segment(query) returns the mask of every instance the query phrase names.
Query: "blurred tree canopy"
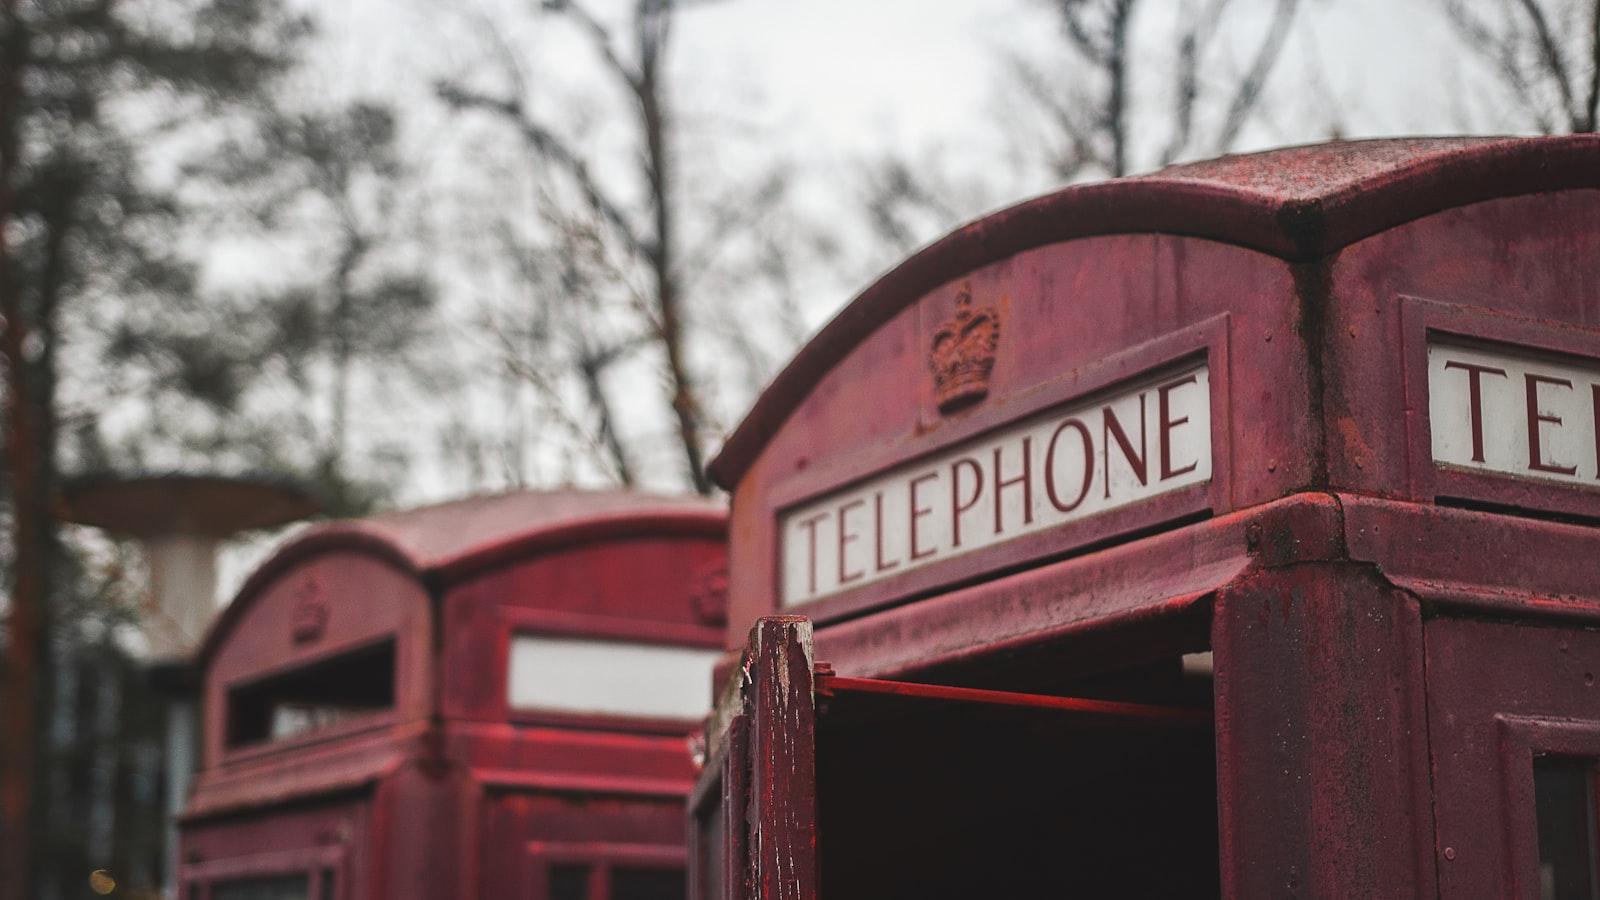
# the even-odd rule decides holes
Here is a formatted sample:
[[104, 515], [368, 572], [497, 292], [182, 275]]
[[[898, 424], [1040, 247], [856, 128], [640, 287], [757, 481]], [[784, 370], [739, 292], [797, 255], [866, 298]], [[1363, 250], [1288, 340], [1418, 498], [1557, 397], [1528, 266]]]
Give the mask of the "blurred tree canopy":
[[1499, 115], [1512, 127], [1532, 126], [1544, 134], [1594, 132], [1600, 124], [1600, 3], [1595, 0], [1510, 0], [1490, 4], [1460, 0], [1442, 0], [1443, 11], [1466, 47], [1481, 58], [1494, 73], [1507, 108]]
[[[415, 352], [435, 327], [436, 290], [425, 260], [411, 248], [403, 195], [413, 188], [413, 167], [400, 151], [396, 116], [388, 106], [360, 99], [342, 104], [293, 103], [274, 97], [180, 169], [187, 191], [204, 194], [204, 204], [194, 215], [216, 234], [238, 235], [255, 251], [279, 257], [269, 281], [196, 297], [194, 316], [186, 321], [162, 309], [121, 320], [108, 342], [108, 358], [134, 377], [147, 376], [148, 425], [123, 455], [134, 457], [154, 433], [212, 459], [229, 454], [253, 469], [286, 471], [314, 483], [331, 513], [358, 514], [387, 497], [404, 468], [379, 465], [370, 451], [353, 458], [350, 449], [357, 377], [420, 386], [428, 366]], [[391, 455], [403, 461], [403, 447]]]
[[[126, 858], [140, 831], [84, 828], [83, 819], [62, 823], [61, 816], [88, 811], [40, 791], [40, 786], [83, 784], [74, 749], [89, 741], [111, 757], [110, 772], [128, 763], [118, 715], [108, 714], [108, 730], [68, 728], [53, 716], [79, 704], [54, 702], [75, 683], [105, 689], [103, 710], [128, 681], [116, 676], [117, 659], [80, 652], [87, 645], [107, 646], [106, 606], [92, 601], [100, 594], [60, 537], [54, 505], [62, 471], [76, 462], [62, 435], [94, 434], [81, 420], [112, 400], [121, 386], [108, 382], [92, 337], [127, 311], [193, 303], [196, 265], [175, 250], [184, 211], [171, 190], [160, 187], [143, 166], [152, 148], [187, 135], [199, 120], [220, 120], [265, 100], [267, 90], [292, 64], [307, 24], [270, 0], [167, 0], [134, 4], [104, 0], [6, 0], [0, 12], [0, 354], [5, 410], [3, 501], [10, 552], [0, 771], [0, 897], [56, 897], [83, 878], [88, 858], [118, 857], [153, 882], [158, 860]], [[93, 462], [93, 439], [84, 441], [83, 461]]]
[[[783, 153], [772, 153], [739, 174], [717, 164], [717, 141], [692, 128], [694, 100], [672, 77], [673, 36], [683, 10], [700, 4], [668, 0], [633, 0], [608, 18], [582, 0], [544, 0], [532, 16], [575, 37], [592, 57], [611, 102], [609, 122], [618, 125], [620, 152], [599, 148], [590, 121], [560, 111], [541, 87], [540, 58], [517, 48], [508, 20], [488, 19], [479, 24], [489, 66], [476, 66], [438, 81], [436, 96], [463, 116], [486, 117], [517, 142], [533, 197], [531, 217], [511, 202], [478, 221], [526, 298], [493, 310], [483, 324], [507, 371], [537, 394], [542, 412], [621, 485], [663, 483], [640, 473], [665, 451], [678, 457], [671, 483], [711, 493], [705, 463], [723, 429], [803, 333], [793, 285], [794, 269], [828, 254], [791, 206], [792, 168]], [[658, 382], [654, 396], [618, 385], [627, 375]]]

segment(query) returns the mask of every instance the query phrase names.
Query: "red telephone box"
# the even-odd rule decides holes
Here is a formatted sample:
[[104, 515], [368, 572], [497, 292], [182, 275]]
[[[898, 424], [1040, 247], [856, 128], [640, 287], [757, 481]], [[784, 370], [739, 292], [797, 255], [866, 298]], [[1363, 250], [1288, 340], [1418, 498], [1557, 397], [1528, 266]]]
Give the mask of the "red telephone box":
[[693, 898], [1043, 896], [1590, 898], [1597, 894], [1596, 769], [1600, 746], [1600, 137], [1406, 140], [1310, 146], [1169, 168], [1152, 176], [1070, 188], [974, 222], [918, 253], [863, 292], [775, 379], [711, 467], [732, 492], [730, 643], [739, 650], [707, 729], [709, 760], [691, 804]]
[[694, 777], [687, 740], [706, 710], [705, 688], [721, 643], [725, 610], [725, 512], [714, 504], [633, 494], [570, 491], [512, 493], [310, 528], [256, 570], [210, 631], [202, 649], [205, 721], [202, 767], [181, 825], [180, 886], [189, 900], [526, 897], [550, 900], [650, 900], [684, 896], [684, 837], [681, 809]]

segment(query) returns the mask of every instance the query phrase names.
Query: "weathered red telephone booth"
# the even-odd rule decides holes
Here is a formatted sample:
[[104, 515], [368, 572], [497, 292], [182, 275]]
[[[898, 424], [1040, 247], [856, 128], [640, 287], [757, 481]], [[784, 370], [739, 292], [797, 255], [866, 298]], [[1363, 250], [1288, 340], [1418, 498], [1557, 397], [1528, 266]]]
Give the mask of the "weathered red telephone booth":
[[1172, 168], [1155, 175], [1067, 189], [970, 224], [917, 254], [869, 288], [797, 355], [728, 441], [712, 472], [732, 492], [730, 635], [743, 654], [728, 668], [707, 736], [711, 754], [691, 806], [692, 896], [703, 899], [991, 896], [1593, 898], [1596, 894], [1596, 771], [1600, 743], [1600, 137], [1533, 140], [1405, 140], [1304, 147]]
[[342, 900], [516, 896], [554, 900], [653, 900], [684, 895], [684, 834], [681, 810], [693, 778], [687, 739], [707, 709], [706, 686], [723, 637], [726, 512], [710, 503], [629, 493], [520, 492], [315, 527], [285, 545], [253, 575], [214, 625], [202, 649], [205, 721], [202, 768], [181, 826], [180, 886], [188, 900]]

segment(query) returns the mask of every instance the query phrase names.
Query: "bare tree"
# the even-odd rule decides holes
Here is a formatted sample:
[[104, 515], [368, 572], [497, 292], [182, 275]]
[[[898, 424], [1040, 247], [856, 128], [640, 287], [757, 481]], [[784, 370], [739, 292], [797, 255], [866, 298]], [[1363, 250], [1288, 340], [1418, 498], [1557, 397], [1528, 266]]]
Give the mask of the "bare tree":
[[939, 153], [927, 153], [912, 157], [890, 151], [862, 166], [860, 173], [860, 206], [873, 239], [875, 257], [864, 266], [868, 273], [876, 272], [914, 251], [931, 237], [1000, 202], [1003, 189], [984, 175], [956, 167]]
[[[1043, 0], [1056, 16], [1069, 67], [1014, 56], [1010, 64], [1018, 90], [1043, 114], [1051, 129], [1045, 150], [1055, 175], [1068, 179], [1090, 174], [1121, 176], [1148, 165], [1133, 142], [1134, 124], [1156, 121], [1154, 116], [1140, 117], [1132, 88], [1138, 66], [1164, 65], [1168, 55], [1133, 52], [1140, 15], [1158, 7], [1142, 0]], [[1160, 73], [1172, 82], [1164, 137], [1149, 144], [1160, 149], [1153, 161], [1162, 166], [1196, 153], [1212, 155], [1229, 152], [1260, 103], [1268, 80], [1282, 55], [1298, 6], [1298, 0], [1273, 0], [1267, 27], [1240, 69], [1230, 63], [1234, 51], [1226, 39], [1237, 27], [1237, 16], [1229, 17], [1236, 0], [1190, 0], [1177, 5], [1171, 36], [1171, 72]]]
[[[1122, 175], [1195, 156], [1228, 153], [1261, 108], [1266, 88], [1284, 52], [1299, 8], [1299, 0], [1188, 0], [1171, 4], [1132, 0], [1034, 0], [1047, 8], [1059, 26], [1058, 51], [1045, 55], [1010, 54], [1004, 58], [1005, 92], [1011, 104], [1002, 126], [1012, 145], [1006, 171], [1044, 171], [1052, 181]], [[913, 162], [891, 153], [865, 167], [863, 206], [871, 233], [892, 252], [903, 253], [967, 217], [1040, 187], [1035, 184], [995, 185], [993, 173], [958, 173], [930, 157]], [[1159, 101], [1140, 104], [1134, 82], [1171, 84]], [[1267, 12], [1260, 34], [1241, 34], [1245, 12]], [[1150, 47], [1165, 44], [1171, 52], [1151, 53]]]
[[7, 1], [0, 11], [0, 364], [6, 416], [0, 483], [9, 516], [10, 582], [0, 759], [0, 898], [37, 896], [41, 877], [61, 856], [36, 828], [42, 807], [33, 788], [45, 766], [58, 763], [38, 753], [42, 672], [50, 670], [50, 633], [65, 596], [73, 587], [54, 509], [62, 464], [60, 433], [63, 382], [94, 377], [62, 365], [82, 319], [113, 305], [162, 304], [191, 286], [192, 268], [171, 252], [179, 212], [169, 192], [149, 183], [140, 164], [145, 138], [121, 114], [130, 106], [180, 106], [187, 114], [205, 118], [241, 102], [252, 102], [294, 60], [293, 46], [302, 29], [269, 0], [145, 4], [136, 11], [99, 0], [61, 0], [49, 3]]
[[[624, 24], [609, 25], [578, 0], [545, 0], [541, 9], [578, 30], [596, 55], [610, 84], [626, 99], [628, 125], [635, 148], [632, 185], [601, 176], [602, 164], [586, 151], [574, 126], [535, 110], [517, 57], [496, 34], [508, 86], [496, 92], [475, 88], [458, 79], [439, 83], [438, 96], [457, 110], [485, 112], [513, 129], [547, 176], [558, 176], [539, 193], [537, 215], [545, 224], [549, 252], [537, 255], [528, 245], [512, 248], [525, 260], [540, 260], [541, 271], [527, 273], [541, 288], [557, 294], [528, 299], [544, 307], [512, 341], [543, 340], [561, 348], [565, 373], [526, 361], [513, 363], [574, 432], [584, 435], [609, 460], [612, 475], [625, 485], [635, 481], [635, 461], [618, 425], [619, 416], [604, 379], [614, 366], [647, 351], [660, 360], [666, 405], [687, 482], [703, 494], [713, 489], [704, 471], [708, 443], [716, 428], [708, 399], [713, 379], [691, 359], [691, 345], [697, 335], [722, 339], [736, 353], [751, 349], [740, 344], [742, 329], [705, 327], [696, 321], [694, 299], [723, 289], [705, 275], [715, 266], [720, 243], [755, 229], [785, 196], [786, 180], [775, 172], [728, 193], [728, 202], [698, 205], [711, 216], [702, 241], [690, 246], [679, 164], [680, 121], [665, 74], [675, 18], [685, 5], [677, 0], [634, 0]], [[581, 389], [567, 393], [559, 382], [574, 375]]]
[[1535, 128], [1545, 134], [1596, 132], [1600, 117], [1600, 0], [1442, 0], [1443, 10], [1462, 41], [1481, 58]]
[[[368, 100], [333, 106], [305, 102], [262, 109], [245, 129], [186, 170], [188, 180], [211, 189], [210, 205], [241, 213], [247, 235], [259, 241], [296, 240], [314, 248], [271, 288], [249, 291], [243, 303], [258, 335], [232, 359], [233, 365], [282, 371], [297, 396], [308, 468], [335, 512], [359, 513], [387, 490], [357, 473], [372, 467], [372, 459], [351, 460], [352, 413], [359, 410], [358, 375], [389, 381], [425, 376], [422, 352], [434, 332], [436, 292], [424, 262], [411, 253], [410, 216], [403, 199], [416, 190], [419, 179], [399, 147], [399, 122], [391, 108]], [[241, 387], [282, 388], [270, 379], [233, 374], [220, 365], [214, 370]], [[225, 331], [215, 314], [203, 320], [208, 333]], [[185, 373], [194, 369], [183, 356], [163, 348]], [[183, 393], [207, 395], [188, 378]], [[320, 410], [320, 424], [311, 423], [311, 410]], [[125, 342], [137, 348], [151, 345], [149, 341]]]

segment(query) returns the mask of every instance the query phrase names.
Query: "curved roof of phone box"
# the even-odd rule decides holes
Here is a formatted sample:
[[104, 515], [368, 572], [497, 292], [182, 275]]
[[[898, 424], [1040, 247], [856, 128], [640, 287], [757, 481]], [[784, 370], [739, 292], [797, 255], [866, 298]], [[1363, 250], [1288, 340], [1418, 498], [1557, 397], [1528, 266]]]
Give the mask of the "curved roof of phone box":
[[638, 535], [686, 534], [722, 538], [727, 530], [726, 504], [706, 498], [656, 495], [627, 490], [572, 490], [522, 491], [482, 496], [359, 518], [318, 523], [295, 534], [254, 570], [232, 600], [211, 623], [197, 655], [202, 662], [209, 657], [256, 598], [283, 572], [308, 557], [331, 551], [351, 551], [383, 558], [436, 587], [460, 580], [513, 558], [590, 540]]
[[912, 255], [861, 292], [796, 355], [761, 395], [708, 468], [717, 483], [732, 490], [768, 442], [826, 372], [896, 313], [951, 279], [1023, 251], [1076, 238], [1126, 233], [1159, 233], [1200, 238], [1242, 246], [1293, 262], [1316, 260], [1371, 235], [1424, 216], [1486, 200], [1564, 189], [1600, 188], [1600, 134], [1548, 138], [1417, 138], [1327, 143], [1267, 151], [1169, 167], [1149, 175], [1073, 186], [1002, 210], [969, 223]]

